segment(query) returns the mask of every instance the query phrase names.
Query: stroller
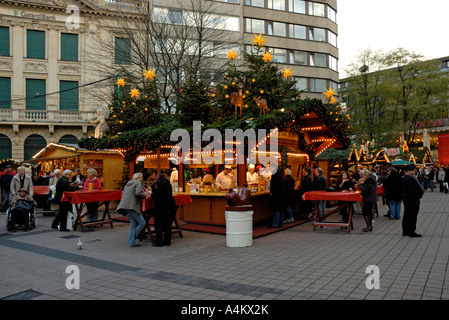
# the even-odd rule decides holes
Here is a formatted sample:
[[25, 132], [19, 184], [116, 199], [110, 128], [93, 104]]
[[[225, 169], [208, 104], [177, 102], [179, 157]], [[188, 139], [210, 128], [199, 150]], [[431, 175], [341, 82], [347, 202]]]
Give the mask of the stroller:
[[37, 226], [36, 209], [33, 204], [33, 201], [23, 199], [19, 199], [16, 203], [14, 210], [10, 206], [6, 212], [6, 225], [8, 231], [16, 231], [19, 229], [26, 231], [33, 229]]

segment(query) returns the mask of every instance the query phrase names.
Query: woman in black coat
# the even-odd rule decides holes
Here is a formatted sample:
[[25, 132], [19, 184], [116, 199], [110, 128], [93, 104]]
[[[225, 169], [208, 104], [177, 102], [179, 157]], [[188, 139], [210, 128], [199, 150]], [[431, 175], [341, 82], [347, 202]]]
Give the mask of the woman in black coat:
[[[354, 191], [355, 189], [354, 185], [347, 172], [346, 171], [342, 171], [340, 175], [339, 179], [337, 183], [338, 190], [343, 191]], [[344, 222], [348, 222], [349, 220], [349, 216], [348, 209], [346, 206], [340, 209], [340, 213], [342, 217], [342, 221]], [[339, 200], [339, 205], [343, 205], [344, 202], [340, 201]]]
[[358, 184], [358, 186], [361, 192], [363, 204], [362, 209], [362, 214], [366, 222], [367, 227], [363, 229], [363, 232], [371, 232], [372, 230], [373, 208], [378, 199], [377, 196], [377, 183], [373, 173], [369, 171], [368, 175], [363, 178], [362, 182]]
[[401, 185], [402, 178], [399, 173], [396, 169], [392, 169], [388, 177], [383, 184], [383, 188], [385, 192], [385, 196], [389, 207], [389, 213], [390, 211], [389, 218], [392, 219], [400, 219], [401, 212], [402, 194], [402, 183]]
[[151, 184], [151, 197], [154, 202], [154, 213], [155, 241], [154, 246], [171, 245], [172, 225], [177, 208], [172, 193], [172, 188], [169, 180], [162, 174], [158, 174], [155, 179], [154, 183]]

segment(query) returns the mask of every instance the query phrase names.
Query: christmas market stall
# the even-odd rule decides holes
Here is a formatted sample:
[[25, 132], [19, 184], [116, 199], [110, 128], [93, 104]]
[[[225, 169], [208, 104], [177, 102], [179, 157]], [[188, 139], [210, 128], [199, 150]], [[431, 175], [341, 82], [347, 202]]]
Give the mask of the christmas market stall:
[[82, 174], [87, 177], [87, 170], [91, 168], [95, 169], [98, 173], [98, 177], [102, 180], [103, 188], [111, 190], [121, 188], [117, 182], [122, 180], [123, 170], [123, 156], [119, 151], [109, 150], [98, 150], [94, 151], [81, 148], [77, 145], [73, 144], [49, 143], [48, 145], [33, 156], [33, 158], [25, 161], [36, 164], [37, 174], [44, 175], [50, 171], [57, 169], [63, 171], [67, 169], [74, 171], [76, 168], [80, 168]]
[[[301, 99], [290, 69], [281, 70], [273, 61], [273, 55], [263, 47], [264, 37], [258, 35], [253, 40], [256, 51], [245, 55], [246, 68], [237, 68], [236, 63], [238, 56], [232, 49], [227, 54], [228, 59], [223, 78], [212, 87], [199, 77], [199, 70], [191, 70], [185, 76], [185, 81], [177, 91], [177, 113], [164, 112], [157, 92], [156, 71], [149, 67], [143, 74], [142, 82], [135, 85], [129, 92], [125, 91], [125, 78], [116, 78], [114, 94], [107, 119], [108, 129], [102, 137], [79, 140], [80, 146], [89, 150], [112, 149], [121, 150], [128, 167], [130, 179], [143, 156], [146, 168], [151, 168], [159, 172], [176, 172], [177, 182], [172, 184], [175, 194], [189, 194], [193, 201], [185, 204], [177, 213], [177, 218], [192, 223], [224, 226], [225, 221], [226, 195], [230, 188], [243, 188], [246, 184], [251, 191], [251, 203], [254, 209], [253, 225], [267, 223], [273, 216], [270, 206], [270, 187], [271, 169], [280, 165], [283, 171], [288, 167], [293, 178], [298, 182], [302, 176], [302, 169], [315, 163], [316, 157], [328, 148], [345, 149], [349, 148], [348, 119], [336, 102], [334, 90], [330, 88], [325, 92], [326, 101], [315, 99]], [[217, 176], [226, 170], [233, 174], [230, 184], [220, 189], [217, 182]], [[258, 182], [254, 183], [248, 180], [254, 169], [259, 171]], [[251, 132], [255, 132], [256, 140], [252, 139]], [[228, 136], [230, 130], [233, 135]]]

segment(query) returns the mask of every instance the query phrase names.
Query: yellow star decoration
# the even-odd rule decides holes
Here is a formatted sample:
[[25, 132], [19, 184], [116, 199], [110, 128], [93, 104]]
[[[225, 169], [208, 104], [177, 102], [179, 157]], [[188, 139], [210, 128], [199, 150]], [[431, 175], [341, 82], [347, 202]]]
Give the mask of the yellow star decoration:
[[292, 76], [292, 72], [290, 67], [288, 70], [285, 66], [284, 69], [283, 75], [284, 79], [288, 79], [287, 78]]
[[150, 79], [151, 82], [156, 76], [155, 71], [152, 69], [147, 69], [143, 74], [145, 77], [145, 79]]
[[331, 97], [329, 103], [332, 104], [336, 103], [337, 99], [336, 101], [335, 97]]
[[258, 46], [263, 47], [263, 46], [266, 41], [265, 38], [267, 37], [262, 37], [261, 33], [258, 35], [254, 34], [255, 37], [252, 39], [253, 43], [253, 45], [257, 45]]
[[336, 95], [334, 91], [335, 91], [335, 89], [331, 89], [330, 86], [325, 93], [324, 91], [323, 93], [326, 97], [326, 98], [330, 99], [334, 96]]
[[130, 93], [131, 97], [135, 98], [139, 98], [138, 97], [140, 94], [139, 90], [135, 88], [131, 90]]
[[231, 50], [227, 52], [227, 58], [230, 60], [237, 60], [238, 55], [237, 54], [234, 50]]
[[120, 87], [124, 87], [126, 82], [125, 82], [123, 78], [118, 78], [117, 83], [116, 81], [116, 85], [118, 85]]
[[271, 62], [273, 60], [273, 56], [268, 50], [267, 52], [263, 54], [262, 60], [266, 62]]

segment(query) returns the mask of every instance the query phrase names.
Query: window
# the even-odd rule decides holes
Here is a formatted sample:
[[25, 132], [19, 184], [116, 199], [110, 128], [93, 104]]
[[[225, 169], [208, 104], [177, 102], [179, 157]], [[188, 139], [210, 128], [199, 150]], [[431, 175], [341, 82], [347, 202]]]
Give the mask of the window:
[[310, 2], [309, 3], [309, 14], [312, 15], [321, 17], [325, 17], [325, 5], [320, 3]]
[[3, 159], [8, 159], [12, 158], [12, 146], [11, 141], [6, 135], [0, 134], [0, 160]]
[[308, 90], [307, 78], [298, 77], [294, 77], [296, 83], [295, 84], [296, 89], [300, 91], [304, 91], [307, 92]]
[[337, 88], [338, 90], [338, 83], [334, 82], [335, 81], [330, 81], [330, 88], [336, 90], [338, 94]]
[[131, 64], [131, 50], [130, 39], [128, 38], [120, 38], [116, 37], [115, 40], [115, 63], [118, 64], [127, 64], [127, 65]]
[[27, 160], [32, 159], [33, 156], [38, 152], [47, 146], [46, 140], [43, 137], [39, 135], [30, 135], [25, 139], [24, 144], [24, 159]]
[[286, 63], [287, 61], [287, 51], [284, 49], [278, 49], [274, 48], [276, 49], [270, 49], [273, 55], [273, 62], [278, 63]]
[[263, 9], [264, 5], [264, 1], [266, 0], [246, 0], [245, 4], [249, 6], [262, 7]]
[[46, 80], [36, 79], [26, 79], [26, 110], [46, 110]]
[[45, 31], [27, 30], [27, 58], [45, 59]]
[[337, 35], [330, 31], [328, 32], [329, 42], [329, 43], [336, 47], [337, 45]]
[[338, 72], [338, 61], [335, 57], [331, 56], [329, 56], [329, 68], [331, 68], [333, 70]]
[[284, 10], [285, 12], [285, 0], [268, 0], [268, 8], [271, 9], [280, 10]]
[[336, 23], [336, 12], [332, 7], [328, 6], [328, 18], [335, 23]]
[[302, 65], [306, 65], [307, 63], [307, 56], [306, 52], [298, 51], [291, 51], [290, 54], [290, 62], [291, 64]]
[[169, 22], [172, 24], [182, 24], [183, 22], [183, 15], [182, 10], [176, 10], [170, 9], [168, 10], [168, 14]]
[[326, 38], [325, 33], [326, 35], [325, 29], [310, 27], [309, 28], [309, 40], [323, 42], [327, 41], [326, 40]]
[[310, 79], [310, 88], [311, 92], [321, 93], [326, 91], [327, 89], [327, 81], [324, 79]]
[[77, 144], [78, 142], [78, 138], [72, 135], [65, 135], [59, 139], [58, 143], [67, 144]]
[[214, 42], [213, 45], [213, 55], [220, 58], [226, 58], [229, 51], [233, 50], [239, 55], [241, 54], [239, 45], [234, 43], [224, 43]]
[[306, 28], [305, 26], [295, 25], [289, 25], [289, 36], [293, 38], [304, 39], [306, 39]]
[[78, 61], [78, 34], [61, 33], [61, 60], [68, 61]]
[[258, 34], [264, 34], [265, 32], [265, 24], [263, 20], [246, 18], [246, 32]]
[[306, 1], [300, 0], [289, 0], [289, 11], [292, 12], [303, 14], [307, 13], [306, 12]]
[[11, 107], [11, 78], [7, 77], [0, 77], [0, 109], [10, 109]]
[[272, 22], [268, 22], [268, 35], [281, 36], [285, 37], [286, 35], [286, 27], [285, 23]]
[[0, 56], [9, 56], [10, 54], [10, 36], [9, 34], [10, 32], [8, 27], [0, 27]]
[[310, 64], [311, 66], [322, 67], [326, 67], [327, 65], [326, 60], [326, 54], [318, 53], [311, 53], [310, 56]]
[[60, 83], [60, 110], [68, 110], [77, 111], [79, 108], [79, 91], [78, 87], [79, 85], [77, 81], [65, 81], [61, 80]]

